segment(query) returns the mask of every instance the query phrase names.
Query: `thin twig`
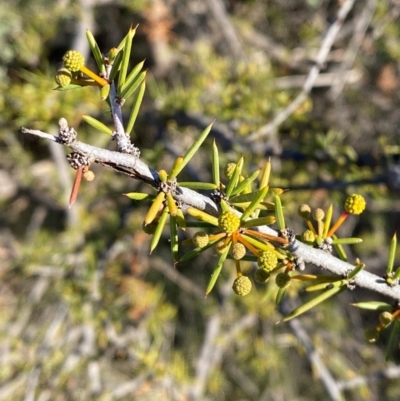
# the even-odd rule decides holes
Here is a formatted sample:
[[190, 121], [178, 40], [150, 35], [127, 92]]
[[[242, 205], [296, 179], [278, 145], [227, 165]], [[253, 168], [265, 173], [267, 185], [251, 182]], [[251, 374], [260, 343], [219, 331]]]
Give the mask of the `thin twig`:
[[219, 312], [215, 312], [207, 321], [203, 343], [199, 356], [196, 363], [195, 374], [195, 380], [190, 390], [189, 399], [191, 401], [199, 400], [203, 396], [204, 390], [209, 374], [212, 370], [214, 360], [216, 356], [216, 346], [215, 341], [220, 331], [221, 323], [221, 316]]
[[313, 87], [314, 83], [320, 72], [320, 71], [324, 64], [338, 33], [347, 15], [353, 6], [355, 0], [346, 0], [343, 3], [338, 12], [336, 20], [329, 29], [322, 43], [314, 64], [309, 73], [301, 91], [293, 101], [285, 108], [279, 111], [273, 120], [250, 135], [244, 140], [248, 143], [252, 142], [260, 138], [274, 133], [279, 126], [291, 115], [295, 112], [300, 105], [306, 100], [308, 95]]
[[301, 342], [307, 354], [307, 356], [314, 369], [317, 371], [318, 377], [324, 386], [329, 397], [333, 401], [342, 401], [343, 399], [339, 386], [337, 382], [333, 377], [324, 363], [316, 350], [312, 341], [308, 335], [302, 324], [299, 319], [294, 319], [289, 321], [289, 325], [295, 334], [296, 338]]
[[[96, 162], [112, 168], [119, 172], [141, 180], [157, 188], [159, 180], [157, 172], [153, 170], [138, 158], [131, 155], [107, 150], [91, 146], [82, 142], [76, 141], [68, 146], [77, 152], [89, 155]], [[345, 276], [355, 267], [321, 250], [316, 249], [306, 245], [296, 239], [287, 249], [305, 262], [318, 266], [340, 276]], [[396, 300], [400, 300], [400, 286], [389, 286], [383, 278], [362, 270], [356, 277], [355, 282], [357, 286], [371, 290]], [[215, 216], [219, 214], [218, 207], [211, 199], [188, 188], [178, 187], [175, 199], [186, 206], [191, 206]], [[22, 128], [22, 132], [34, 135], [60, 143], [59, 138], [40, 131]], [[258, 228], [262, 232], [276, 236], [277, 232], [266, 225]]]
[[236, 60], [246, 61], [247, 59], [244, 51], [242, 47], [238, 36], [228, 17], [224, 4], [221, 0], [208, 0], [208, 4], [209, 8], [214, 16], [222, 32], [227, 43], [231, 50], [233, 55]]
[[340, 95], [346, 83], [348, 83], [347, 78], [347, 73], [353, 64], [356, 56], [364, 38], [367, 30], [377, 6], [377, 0], [369, 0], [366, 4], [358, 20], [354, 29], [354, 34], [352, 38], [339, 70], [336, 76], [337, 77], [329, 93], [330, 98], [334, 100]]
[[400, 366], [390, 365], [386, 369], [377, 371], [366, 375], [361, 376], [357, 376], [351, 379], [347, 380], [338, 381], [337, 384], [339, 389], [342, 390], [352, 389], [358, 387], [364, 386], [369, 384], [373, 380], [394, 379], [398, 379], [400, 376]]
[[176, 284], [185, 291], [199, 299], [204, 300], [205, 296], [205, 291], [197, 285], [191, 280], [182, 275], [179, 271], [171, 267], [171, 265], [161, 258], [152, 257], [152, 261], [151, 266], [163, 274], [170, 280]]

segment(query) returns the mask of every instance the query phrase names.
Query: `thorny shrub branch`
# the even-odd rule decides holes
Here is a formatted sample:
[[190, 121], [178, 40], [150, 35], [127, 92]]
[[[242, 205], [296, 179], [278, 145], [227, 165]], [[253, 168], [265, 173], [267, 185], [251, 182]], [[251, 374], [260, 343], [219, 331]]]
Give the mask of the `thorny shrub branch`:
[[[157, 172], [149, 167], [141, 160], [131, 155], [95, 147], [79, 141], [76, 141], [67, 146], [74, 151], [90, 155], [94, 162], [110, 167], [119, 172], [125, 174], [142, 181], [156, 188], [160, 181]], [[313, 248], [295, 239], [287, 248], [295, 256], [302, 259], [307, 264], [311, 264], [340, 276], [345, 276], [354, 269], [354, 265], [343, 261], [321, 250]], [[383, 278], [366, 271], [360, 271], [353, 280], [356, 286], [370, 290], [393, 299], [400, 302], [400, 286], [390, 287]], [[219, 214], [217, 205], [208, 197], [188, 188], [178, 187], [177, 192], [173, 197], [187, 207], [191, 206], [215, 216]], [[26, 128], [22, 128], [23, 133], [34, 135], [54, 142], [61, 143], [58, 137], [38, 130], [33, 130]], [[267, 226], [261, 226], [258, 231], [276, 236], [278, 232]]]

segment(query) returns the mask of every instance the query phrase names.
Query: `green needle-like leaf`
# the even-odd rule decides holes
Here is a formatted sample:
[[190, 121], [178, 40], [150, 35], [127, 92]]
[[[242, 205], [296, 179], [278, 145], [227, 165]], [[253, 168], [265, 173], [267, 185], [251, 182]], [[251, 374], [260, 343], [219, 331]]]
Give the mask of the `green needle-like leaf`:
[[82, 117], [84, 120], [86, 122], [93, 127], [100, 131], [109, 135], [112, 135], [112, 130], [101, 122], [96, 119], [92, 117], [87, 115], [83, 115]]
[[219, 152], [214, 138], [212, 152], [212, 175], [213, 183], [217, 186], [215, 187], [220, 187], [220, 175], [219, 156]]
[[357, 244], [362, 242], [364, 241], [360, 238], [336, 238], [332, 240], [332, 244], [335, 245], [348, 245]]
[[214, 226], [218, 226], [218, 218], [214, 216], [212, 216], [205, 212], [192, 207], [187, 208], [187, 213], [192, 216], [200, 220], [211, 224]]
[[231, 209], [227, 202], [226, 201], [222, 199], [220, 203], [221, 209], [223, 212], [227, 212], [231, 211]]
[[109, 96], [110, 91], [111, 87], [110, 84], [106, 84], [100, 88], [100, 96], [102, 100], [106, 100]]
[[150, 245], [150, 253], [149, 251], [150, 255], [157, 246], [161, 237], [164, 227], [165, 226], [168, 214], [168, 209], [166, 206], [160, 218], [154, 234]]
[[227, 257], [232, 243], [231, 241], [226, 248], [223, 253], [221, 253], [218, 259], [217, 264], [214, 268], [214, 269], [206, 289], [206, 296], [211, 292], [214, 287], [216, 282], [219, 277], [223, 264]]
[[171, 251], [174, 263], [178, 262], [178, 257], [179, 245], [178, 238], [177, 221], [175, 216], [171, 215], [169, 223], [170, 223], [170, 239]]
[[121, 64], [123, 56], [123, 51], [119, 51], [113, 62], [110, 73], [109, 78], [109, 80], [110, 82], [114, 80], [117, 74], [120, 69]]
[[144, 225], [147, 225], [151, 223], [155, 218], [160, 210], [161, 210], [162, 204], [165, 198], [165, 193], [163, 192], [159, 192], [153, 202], [148, 211], [144, 221]]
[[275, 202], [275, 211], [277, 222], [277, 223], [279, 230], [284, 230], [286, 226], [285, 224], [285, 220], [283, 212], [283, 210], [281, 202], [280, 197], [276, 195], [274, 198]]
[[389, 275], [392, 273], [394, 265], [396, 249], [397, 245], [397, 236], [395, 232], [391, 241], [389, 252], [389, 256], [387, 266], [387, 271], [386, 269], [387, 275]]
[[130, 27], [129, 31], [124, 40], [123, 53], [121, 64], [119, 77], [118, 82], [118, 89], [117, 93], [120, 95], [121, 94], [123, 85], [125, 84], [127, 73], [129, 66], [129, 62], [131, 53], [132, 41], [134, 36], [136, 32], [136, 28], [134, 28]]
[[[348, 259], [344, 249], [341, 244], [333, 244], [334, 247], [337, 253], [339, 258], [344, 261], [347, 261]], [[337, 239], [336, 237], [335, 235], [335, 239]]]
[[63, 91], [73, 90], [76, 89], [80, 89], [86, 85], [80, 84], [69, 84], [69, 85], [62, 87], [60, 87], [54, 88], [54, 90], [62, 92]]
[[156, 197], [153, 195], [144, 193], [132, 192], [133, 193], [129, 193], [123, 194], [126, 196], [130, 198], [131, 199], [140, 201], [147, 200], [152, 200]]
[[247, 227], [247, 228], [260, 226], [266, 225], [270, 225], [276, 222], [276, 220], [275, 216], [266, 216], [264, 217], [247, 220], [241, 223], [241, 226], [242, 228]]
[[173, 198], [171, 193], [167, 193], [166, 195], [167, 203], [169, 210], [171, 216], [176, 216], [177, 212], [178, 209], [174, 199]]
[[241, 217], [241, 221], [246, 221], [259, 205], [261, 201], [265, 198], [268, 192], [269, 188], [268, 186], [261, 190], [255, 195], [247, 209], [244, 212]]
[[231, 194], [231, 196], [235, 195], [240, 193], [256, 179], [260, 173], [261, 170], [256, 170], [255, 172], [248, 177], [246, 178], [237, 185], [233, 190]]
[[168, 173], [163, 169], [161, 171], [160, 169], [158, 173], [159, 175], [159, 179], [162, 181], [160, 182], [166, 183], [168, 179]]
[[309, 286], [305, 288], [305, 291], [310, 292], [325, 290], [328, 290], [334, 287], [340, 286], [346, 283], [345, 282], [344, 280], [338, 279], [338, 277], [330, 279], [327, 279], [324, 281], [314, 285]]
[[309, 301], [295, 309], [283, 318], [280, 322], [285, 322], [302, 314], [328, 299], [336, 294], [340, 293], [346, 289], [346, 284], [341, 287], [334, 287], [325, 291]]
[[137, 64], [132, 70], [129, 74], [124, 84], [121, 88], [121, 96], [124, 97], [125, 97], [123, 94], [136, 80], [139, 74], [143, 67], [145, 60], [143, 60], [143, 61]]
[[326, 212], [324, 222], [323, 238], [326, 238], [329, 230], [332, 218], [333, 211], [333, 207], [332, 204], [331, 204]]
[[377, 311], [387, 311], [392, 312], [393, 310], [393, 305], [391, 305], [385, 302], [377, 301], [372, 301], [368, 302], [364, 302], [354, 303], [350, 305], [363, 309]]
[[387, 361], [393, 358], [393, 355], [396, 344], [398, 340], [398, 336], [400, 331], [400, 322], [397, 318], [395, 320], [391, 326], [391, 331], [387, 347], [385, 354], [385, 357], [386, 361]]
[[144, 71], [140, 73], [134, 81], [121, 92], [120, 97], [124, 99], [128, 99], [144, 81], [146, 77], [147, 71]]
[[294, 275], [292, 276], [292, 280], [306, 282], [312, 281], [313, 282], [325, 282], [325, 283], [334, 281], [338, 279], [338, 275], [323, 275], [303, 274], [297, 274], [299, 275]]
[[[249, 204], [258, 196], [261, 191], [261, 190], [253, 192], [252, 192], [235, 196], [229, 199], [230, 203], [239, 204], [243, 204], [247, 203]], [[275, 210], [274, 204], [272, 208], [271, 206], [271, 210]]]
[[195, 182], [179, 182], [178, 185], [184, 187], [196, 190], [213, 190], [218, 188], [218, 186], [217, 185], [213, 183]]
[[365, 264], [359, 263], [361, 264], [357, 264], [353, 270], [348, 274], [348, 280], [352, 279], [361, 271], [365, 268]]
[[178, 225], [182, 230], [186, 230], [186, 221], [183, 213], [181, 209], [178, 208], [177, 211], [177, 213], [175, 217]]
[[170, 181], [174, 180], [177, 176], [180, 170], [181, 171], [180, 167], [183, 162], [183, 158], [182, 156], [178, 156], [175, 160], [170, 172], [169, 177], [168, 175]]
[[132, 110], [129, 119], [126, 130], [126, 135], [130, 135], [136, 121], [137, 116], [143, 99], [146, 87], [146, 83], [144, 80], [141, 84], [140, 88], [133, 102]]
[[236, 165], [234, 172], [228, 184], [225, 192], [227, 197], [229, 198], [232, 193], [233, 190], [236, 186], [239, 180], [240, 175], [242, 171], [244, 162], [244, 158], [242, 157], [241, 157]]
[[93, 55], [100, 72], [104, 75], [106, 71], [105, 72], [105, 67], [102, 54], [92, 33], [88, 30], [86, 30], [86, 36]]
[[179, 262], [185, 262], [190, 260], [196, 257], [201, 253], [215, 245], [221, 239], [215, 239], [217, 240], [210, 241], [205, 247], [201, 248], [197, 247], [193, 249], [184, 255], [180, 258]]
[[286, 292], [286, 288], [279, 288], [278, 293], [277, 291], [277, 295], [275, 299], [275, 304], [278, 305], [280, 304]]
[[267, 242], [263, 242], [259, 240], [258, 239], [246, 234], [242, 234], [242, 237], [248, 242], [252, 245], [259, 250], [266, 251], [270, 251], [274, 252], [279, 259], [283, 259], [286, 257], [285, 256], [276, 251], [275, 250], [275, 249], [271, 244]]
[[259, 188], [260, 189], [261, 189], [269, 185], [270, 174], [271, 170], [271, 163], [270, 158], [266, 163], [264, 167], [262, 168], [260, 181]]
[[207, 137], [211, 130], [212, 126], [212, 124], [210, 124], [200, 135], [192, 145], [187, 151], [185, 155], [183, 157], [183, 162], [180, 169], [177, 174], [179, 174], [197, 151], [203, 143], [204, 141]]

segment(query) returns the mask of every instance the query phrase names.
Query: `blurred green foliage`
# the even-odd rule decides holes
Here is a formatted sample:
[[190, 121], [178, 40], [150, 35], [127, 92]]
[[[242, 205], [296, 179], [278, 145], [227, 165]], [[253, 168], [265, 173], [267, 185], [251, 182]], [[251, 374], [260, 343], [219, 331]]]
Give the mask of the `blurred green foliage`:
[[[234, 134], [221, 161], [237, 161], [237, 151], [247, 154], [240, 141], [271, 120], [281, 108], [287, 106], [300, 90], [298, 83], [280, 90], [279, 78], [306, 75], [337, 7], [336, 1], [283, 2], [254, 0], [226, 2], [231, 19], [241, 41], [247, 59], [235, 61], [213, 16], [203, 1], [128, 1], [83, 7], [84, 2], [29, 0], [4, 3], [0, 8], [0, 255], [0, 400], [186, 400], [191, 390], [198, 400], [327, 399], [326, 392], [309, 362], [300, 343], [287, 324], [274, 324], [281, 318], [275, 307], [275, 285], [257, 286], [248, 297], [239, 299], [231, 292], [234, 264], [224, 270], [215, 293], [204, 299], [204, 291], [216, 257], [211, 253], [202, 254], [198, 260], [173, 267], [166, 233], [153, 257], [148, 257], [149, 237], [140, 230], [146, 209], [121, 194], [147, 190], [145, 185], [95, 165], [95, 181], [83, 183], [74, 210], [67, 209], [67, 198], [73, 173], [48, 143], [21, 135], [22, 125], [55, 134], [58, 119], [63, 116], [79, 132], [79, 139], [94, 145], [114, 149], [115, 144], [82, 121], [82, 114], [91, 115], [109, 125], [111, 120], [96, 87], [57, 93], [53, 79], [64, 51], [69, 49], [89, 16], [95, 22], [94, 32], [104, 52], [118, 44], [130, 26], [140, 23], [133, 50], [132, 65], [146, 57], [149, 89], [136, 125], [134, 141], [150, 167], [169, 170], [175, 157], [184, 153], [200, 130], [214, 119]], [[348, 226], [350, 233], [365, 240], [352, 250], [372, 271], [383, 275], [389, 240], [399, 225], [398, 195], [376, 178], [384, 175], [387, 164], [398, 163], [399, 53], [399, 6], [389, 1], [379, 2], [352, 68], [361, 73], [362, 79], [346, 87], [338, 100], [329, 98], [329, 85], [314, 89], [305, 103], [272, 136], [258, 143], [270, 145], [267, 151], [253, 154], [246, 169], [251, 172], [271, 155], [273, 165], [272, 186], [294, 188], [282, 196], [287, 224], [299, 232], [304, 229], [295, 213], [301, 202], [325, 208], [333, 201], [337, 206], [356, 188], [368, 198], [368, 212]], [[305, 315], [301, 321], [334, 379], [343, 381], [384, 368], [384, 336], [376, 346], [364, 343], [363, 329], [376, 323], [377, 316], [350, 308], [349, 303], [369, 297], [361, 292], [334, 299]], [[349, 400], [391, 400], [400, 398], [399, 381], [373, 381], [344, 393]], [[338, 70], [365, 2], [356, 3], [323, 73]], [[210, 181], [210, 141], [186, 169], [187, 178]], [[159, 73], [156, 54], [163, 48], [171, 57], [171, 64]], [[290, 286], [289, 297], [294, 301], [308, 298]], [[272, 44], [266, 51], [260, 36]], [[199, 124], [199, 114], [208, 122]]]

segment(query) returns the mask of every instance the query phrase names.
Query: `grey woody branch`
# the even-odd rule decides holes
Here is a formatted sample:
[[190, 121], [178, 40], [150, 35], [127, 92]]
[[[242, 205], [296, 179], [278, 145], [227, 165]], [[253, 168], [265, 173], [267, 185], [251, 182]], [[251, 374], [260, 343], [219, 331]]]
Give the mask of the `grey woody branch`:
[[[75, 139], [67, 145], [64, 140], [59, 137], [37, 130], [22, 128], [23, 133], [33, 135], [56, 142], [86, 156], [95, 162], [111, 168], [120, 173], [128, 175], [136, 179], [141, 180], [155, 188], [159, 187], [160, 180], [157, 172], [148, 166], [136, 156], [130, 154], [107, 150], [89, 145]], [[294, 239], [287, 248], [294, 256], [306, 264], [311, 264], [342, 277], [346, 277], [354, 268], [354, 266], [335, 257], [321, 250], [310, 247], [295, 239]], [[391, 298], [397, 302], [400, 302], [400, 285], [389, 286], [383, 278], [365, 271], [361, 271], [354, 279], [354, 284], [358, 287], [368, 289], [372, 291]], [[209, 198], [195, 191], [182, 187], [178, 187], [174, 197], [184, 207], [191, 206], [215, 216], [219, 214], [217, 205]], [[262, 232], [277, 236], [278, 232], [267, 226], [257, 227]], [[65, 119], [60, 119], [60, 133], [61, 127], [65, 123]]]

